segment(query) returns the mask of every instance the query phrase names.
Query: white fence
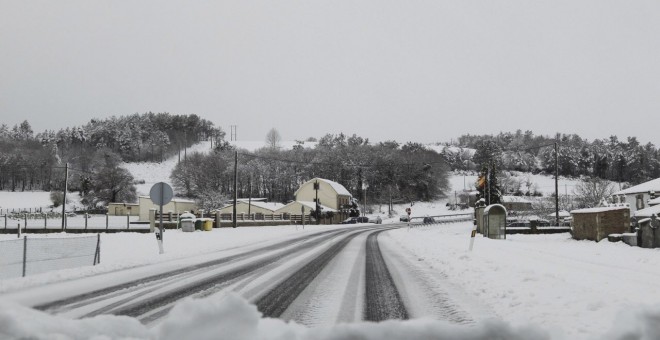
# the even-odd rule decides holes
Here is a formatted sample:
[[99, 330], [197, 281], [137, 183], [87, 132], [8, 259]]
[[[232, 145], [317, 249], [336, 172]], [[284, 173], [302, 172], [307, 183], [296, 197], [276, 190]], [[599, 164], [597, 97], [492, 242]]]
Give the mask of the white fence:
[[50, 271], [96, 264], [100, 263], [100, 235], [95, 236], [56, 238], [28, 238], [26, 235], [23, 239], [0, 241], [0, 279], [18, 277]]

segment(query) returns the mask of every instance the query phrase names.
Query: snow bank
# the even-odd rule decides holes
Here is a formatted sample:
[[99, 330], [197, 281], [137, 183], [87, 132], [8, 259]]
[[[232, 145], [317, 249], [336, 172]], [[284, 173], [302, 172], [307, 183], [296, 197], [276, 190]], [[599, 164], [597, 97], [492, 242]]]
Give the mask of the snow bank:
[[423, 319], [407, 321], [389, 321], [378, 323], [341, 324], [330, 327], [310, 328], [276, 319], [262, 318], [255, 306], [235, 295], [230, 295], [223, 298], [215, 297], [194, 300], [189, 299], [175, 306], [161, 325], [157, 328], [149, 329], [133, 318], [120, 316], [98, 316], [93, 318], [74, 320], [53, 316], [21, 306], [6, 303], [0, 304], [0, 337], [4, 339], [28, 338], [33, 339], [117, 339], [121, 338], [173, 340], [184, 339], [231, 339], [236, 340], [247, 339], [375, 339], [503, 339], [549, 339], [548, 335], [542, 331], [530, 328], [515, 329], [502, 322], [489, 322], [473, 327], [451, 325], [445, 322]]
[[[459, 326], [440, 321], [425, 319], [402, 321], [393, 320], [380, 323], [368, 322], [336, 325], [329, 327], [308, 328], [298, 324], [277, 319], [262, 318], [255, 307], [236, 294], [223, 297], [211, 297], [203, 299], [188, 299], [176, 305], [159, 327], [149, 329], [131, 317], [117, 316], [100, 316], [78, 320], [73, 320], [55, 316], [10, 303], [0, 303], [0, 338], [5, 339], [27, 338], [32, 339], [148, 339], [176, 340], [181, 339], [230, 339], [234, 340], [249, 339], [273, 340], [278, 339], [363, 339], [367, 340], [394, 339], [467, 339], [471, 340], [488, 339], [551, 339], [550, 335], [539, 328], [527, 327], [516, 328], [500, 321], [489, 321], [473, 326]], [[602, 339], [660, 339], [660, 309], [650, 310], [641, 310], [623, 315], [620, 323], [613, 325], [613, 330]]]

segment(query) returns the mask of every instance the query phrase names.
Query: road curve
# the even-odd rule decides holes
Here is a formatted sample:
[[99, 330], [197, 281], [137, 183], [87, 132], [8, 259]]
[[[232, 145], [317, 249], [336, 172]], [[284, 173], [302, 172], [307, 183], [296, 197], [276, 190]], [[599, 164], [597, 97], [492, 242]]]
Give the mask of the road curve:
[[[384, 255], [377, 237], [384, 231], [408, 226], [405, 224], [394, 224], [385, 226], [368, 225], [339, 228], [289, 240], [227, 256], [220, 255], [192, 266], [182, 267], [58, 300], [40, 304], [36, 308], [55, 314], [63, 314], [76, 318], [107, 314], [132, 316], [146, 324], [158, 323], [179, 300], [188, 297], [199, 298], [233, 291], [254, 302], [261, 313], [268, 317], [280, 317], [286, 320], [306, 320], [313, 324], [322, 324], [363, 320], [376, 322], [392, 319], [407, 319], [420, 315], [416, 301], [410, 300], [410, 295], [420, 296], [420, 285], [414, 281], [400, 282], [401, 275], [409, 263], [393, 249]], [[453, 321], [454, 317], [445, 309], [435, 308], [432, 316]], [[439, 290], [431, 289], [436, 295], [443, 292]], [[449, 301], [438, 301], [444, 305]]]

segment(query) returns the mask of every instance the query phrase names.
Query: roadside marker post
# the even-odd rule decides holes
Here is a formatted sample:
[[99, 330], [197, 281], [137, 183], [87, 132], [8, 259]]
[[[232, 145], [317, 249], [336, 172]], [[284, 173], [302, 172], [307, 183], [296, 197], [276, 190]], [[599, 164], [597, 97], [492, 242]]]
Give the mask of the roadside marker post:
[[476, 236], [477, 230], [477, 226], [475, 222], [473, 229], [471, 233], [471, 238], [469, 247], [469, 251], [472, 251], [474, 242]]

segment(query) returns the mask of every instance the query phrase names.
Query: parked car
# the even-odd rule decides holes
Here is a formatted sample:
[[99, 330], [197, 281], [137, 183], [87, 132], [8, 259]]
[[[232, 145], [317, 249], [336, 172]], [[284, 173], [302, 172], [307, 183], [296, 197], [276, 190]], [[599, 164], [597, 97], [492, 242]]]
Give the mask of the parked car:
[[434, 219], [431, 217], [427, 216], [423, 218], [423, 223], [426, 224], [431, 224], [436, 223]]
[[380, 216], [376, 216], [368, 219], [368, 221], [369, 223], [382, 224], [382, 218]]
[[527, 221], [519, 221], [515, 222], [511, 222], [507, 224], [507, 228], [518, 227], [523, 227], [528, 228], [530, 227], [530, 223]]
[[403, 222], [409, 222], [410, 219], [408, 215], [403, 215], [401, 216], [400, 217], [400, 221]]
[[351, 217], [343, 221], [342, 220], [342, 224], [349, 224], [364, 223], [368, 223], [369, 221], [370, 220], [366, 217], [364, 216], [361, 216], [357, 217]]

